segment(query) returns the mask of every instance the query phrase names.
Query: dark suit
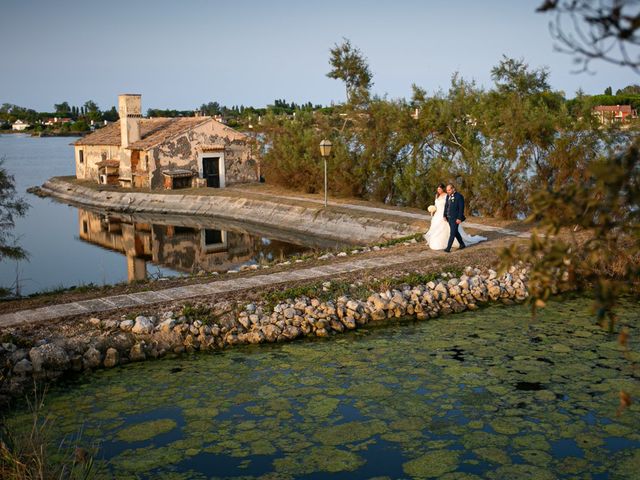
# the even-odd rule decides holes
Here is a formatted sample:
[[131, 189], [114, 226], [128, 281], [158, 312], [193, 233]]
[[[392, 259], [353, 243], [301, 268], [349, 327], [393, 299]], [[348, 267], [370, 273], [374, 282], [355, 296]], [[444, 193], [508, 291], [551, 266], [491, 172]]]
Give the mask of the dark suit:
[[459, 225], [455, 220], [465, 221], [464, 210], [464, 197], [457, 191], [452, 195], [447, 195], [445, 204], [444, 217], [448, 222], [450, 226], [450, 235], [446, 249], [446, 250], [450, 250], [453, 244], [455, 238], [458, 240], [460, 247], [464, 248], [465, 245], [459, 232]]

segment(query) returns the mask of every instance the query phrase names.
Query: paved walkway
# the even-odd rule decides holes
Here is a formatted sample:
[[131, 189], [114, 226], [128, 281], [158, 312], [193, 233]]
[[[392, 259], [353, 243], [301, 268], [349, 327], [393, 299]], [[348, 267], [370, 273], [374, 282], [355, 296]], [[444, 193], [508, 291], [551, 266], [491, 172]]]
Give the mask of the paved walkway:
[[[375, 213], [379, 213], [422, 221], [431, 222], [432, 218], [430, 215], [404, 211], [387, 208], [382, 208], [363, 205], [334, 202], [329, 201], [327, 206], [337, 207], [351, 210]], [[530, 232], [522, 232], [495, 226], [481, 224], [469, 222], [464, 222], [464, 226], [473, 229], [481, 231], [489, 231], [521, 238], [531, 238]], [[276, 198], [320, 204], [324, 204], [324, 200], [305, 197], [276, 194], [235, 187], [236, 191], [245, 192], [252, 195], [262, 195], [266, 197]]]
[[201, 296], [245, 290], [260, 286], [271, 286], [293, 281], [316, 279], [373, 268], [392, 266], [434, 257], [442, 253], [425, 250], [420, 252], [395, 254], [370, 258], [357, 259], [314, 267], [226, 280], [222, 280], [201, 284], [170, 288], [162, 290], [119, 295], [55, 305], [0, 315], [0, 328], [22, 324], [62, 318], [67, 316], [84, 315], [132, 307], [140, 307], [172, 301], [179, 301]]

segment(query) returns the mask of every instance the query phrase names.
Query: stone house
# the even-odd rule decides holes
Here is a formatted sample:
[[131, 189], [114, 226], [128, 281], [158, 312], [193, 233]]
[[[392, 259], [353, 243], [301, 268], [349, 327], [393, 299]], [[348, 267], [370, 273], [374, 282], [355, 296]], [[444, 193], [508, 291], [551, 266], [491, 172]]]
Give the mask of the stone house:
[[251, 156], [251, 138], [207, 116], [168, 118], [144, 118], [141, 113], [141, 94], [125, 94], [119, 96], [119, 121], [99, 129], [75, 142], [76, 178], [86, 180], [92, 180], [98, 183], [118, 185], [125, 188], [171, 189], [203, 186], [219, 188], [236, 183], [258, 182], [258, 170], [256, 161]]

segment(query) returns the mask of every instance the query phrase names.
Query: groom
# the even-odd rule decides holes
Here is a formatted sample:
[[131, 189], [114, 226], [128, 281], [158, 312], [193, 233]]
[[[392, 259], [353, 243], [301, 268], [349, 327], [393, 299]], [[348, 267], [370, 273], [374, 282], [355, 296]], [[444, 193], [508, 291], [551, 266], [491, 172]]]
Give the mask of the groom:
[[448, 184], [446, 187], [447, 196], [445, 204], [444, 217], [446, 221], [448, 221], [450, 228], [450, 234], [447, 246], [445, 252], [449, 253], [455, 239], [457, 239], [460, 246], [459, 249], [464, 249], [466, 247], [459, 232], [459, 225], [465, 220], [464, 211], [464, 197], [458, 192], [452, 184]]

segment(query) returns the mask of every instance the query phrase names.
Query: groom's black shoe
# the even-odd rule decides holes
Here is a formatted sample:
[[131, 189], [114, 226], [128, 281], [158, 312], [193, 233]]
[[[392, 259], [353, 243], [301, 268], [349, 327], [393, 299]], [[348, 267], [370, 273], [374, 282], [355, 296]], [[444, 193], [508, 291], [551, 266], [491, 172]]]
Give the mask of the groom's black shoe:
[[449, 249], [444, 249], [443, 251], [447, 253], [449, 253], [452, 251]]
[[466, 245], [463, 245], [459, 247], [459, 250], [465, 249], [466, 247]]

